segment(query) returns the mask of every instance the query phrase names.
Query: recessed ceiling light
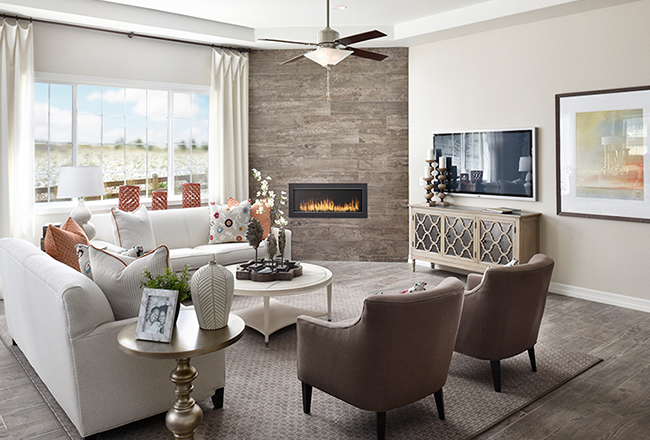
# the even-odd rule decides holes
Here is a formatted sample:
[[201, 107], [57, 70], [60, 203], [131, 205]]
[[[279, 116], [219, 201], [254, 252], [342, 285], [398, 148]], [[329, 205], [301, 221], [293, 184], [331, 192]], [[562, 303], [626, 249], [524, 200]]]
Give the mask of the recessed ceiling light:
[[343, 5], [337, 5], [332, 7], [333, 10], [343, 10], [347, 9], [347, 6]]

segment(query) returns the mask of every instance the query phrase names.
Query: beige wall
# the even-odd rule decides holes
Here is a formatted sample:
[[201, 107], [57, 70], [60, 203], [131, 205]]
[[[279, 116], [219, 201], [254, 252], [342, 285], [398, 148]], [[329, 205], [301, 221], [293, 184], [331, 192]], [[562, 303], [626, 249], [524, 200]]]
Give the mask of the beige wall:
[[210, 85], [210, 78], [211, 47], [168, 42], [136, 37], [130, 39], [127, 36], [42, 23], [34, 23], [34, 34], [35, 70], [41, 72], [90, 76], [96, 77], [194, 85]]
[[650, 0], [618, 6], [414, 47], [409, 52], [409, 125], [410, 164], [409, 195], [411, 203], [422, 203], [424, 191], [418, 183], [427, 149], [431, 144], [431, 133], [435, 131], [527, 127], [538, 126], [537, 174], [538, 202], [518, 202], [488, 199], [451, 198], [453, 204], [477, 206], [511, 206], [542, 213], [540, 250], [556, 260], [553, 282], [575, 287], [577, 291], [586, 289], [650, 300], [650, 267], [648, 263], [650, 236], [650, 224], [556, 216], [555, 177], [555, 94], [626, 87], [650, 84]]

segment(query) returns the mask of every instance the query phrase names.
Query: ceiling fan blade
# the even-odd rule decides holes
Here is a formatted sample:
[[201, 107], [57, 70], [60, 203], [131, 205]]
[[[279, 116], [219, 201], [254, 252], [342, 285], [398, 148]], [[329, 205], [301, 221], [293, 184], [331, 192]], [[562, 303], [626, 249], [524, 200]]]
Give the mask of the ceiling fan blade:
[[351, 49], [353, 51], [352, 55], [377, 61], [381, 61], [388, 57], [388, 55], [384, 55], [379, 53], [369, 51], [361, 49], [348, 47], [347, 49]]
[[354, 35], [338, 39], [336, 42], [345, 46], [356, 43], [378, 38], [388, 35], [378, 30], [374, 30]]
[[282, 65], [290, 63], [298, 60], [305, 57], [305, 56], [306, 55], [303, 54], [299, 55], [283, 62], [281, 63]]
[[312, 46], [317, 46], [317, 44], [315, 43], [300, 42], [284, 40], [275, 39], [271, 39], [261, 38], [263, 39], [258, 39], [264, 41], [279, 42], [283, 43], [296, 44]]

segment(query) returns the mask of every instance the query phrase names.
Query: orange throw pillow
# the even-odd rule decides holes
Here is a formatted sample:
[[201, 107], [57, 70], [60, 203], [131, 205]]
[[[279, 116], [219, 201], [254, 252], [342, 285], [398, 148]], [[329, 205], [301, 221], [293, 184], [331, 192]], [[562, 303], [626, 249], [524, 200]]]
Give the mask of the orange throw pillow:
[[[254, 203], [251, 208], [251, 216], [257, 219], [261, 224], [264, 230], [263, 239], [266, 239], [270, 233], [271, 227], [270, 214], [270, 210], [267, 208], [265, 208], [263, 213], [260, 212], [260, 203]], [[228, 207], [231, 208], [235, 206], [239, 205], [240, 202], [230, 196], [228, 199]]]
[[48, 227], [44, 242], [45, 252], [54, 258], [78, 271], [80, 271], [77, 253], [75, 246], [77, 244], [83, 244], [90, 245], [89, 241], [83, 230], [70, 216], [63, 225], [59, 229], [51, 224]]

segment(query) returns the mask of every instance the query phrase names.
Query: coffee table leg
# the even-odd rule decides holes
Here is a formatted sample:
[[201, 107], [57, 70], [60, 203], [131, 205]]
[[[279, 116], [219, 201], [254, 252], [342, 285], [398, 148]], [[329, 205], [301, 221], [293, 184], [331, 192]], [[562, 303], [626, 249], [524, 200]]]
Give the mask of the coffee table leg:
[[331, 312], [332, 292], [332, 283], [330, 283], [327, 287], [327, 293], [328, 311], [327, 316], [329, 321], [331, 322]]
[[269, 330], [270, 308], [270, 297], [268, 296], [264, 296], [264, 327], [265, 345], [268, 349], [269, 343]]
[[196, 378], [198, 374], [195, 368], [190, 365], [190, 358], [180, 358], [176, 359], [177, 365], [170, 375], [170, 379], [175, 385], [175, 393], [177, 397], [172, 408], [166, 413], [166, 426], [174, 435], [175, 439], [194, 439], [194, 433], [204, 417], [201, 409], [190, 395], [193, 389], [192, 381]]

